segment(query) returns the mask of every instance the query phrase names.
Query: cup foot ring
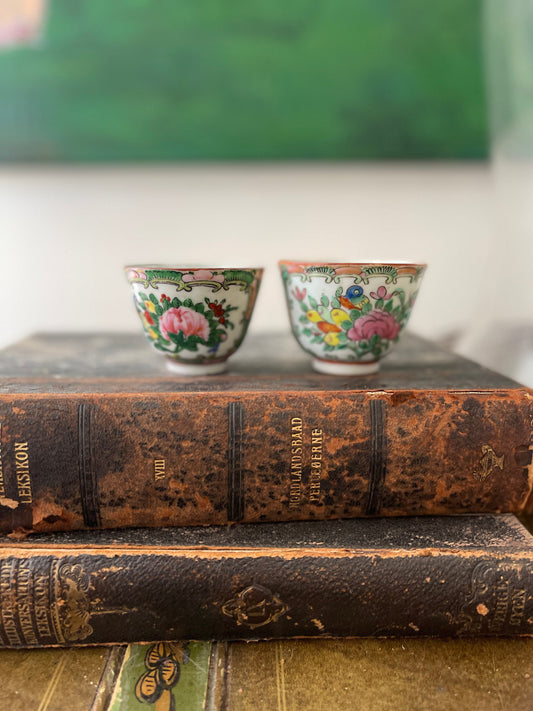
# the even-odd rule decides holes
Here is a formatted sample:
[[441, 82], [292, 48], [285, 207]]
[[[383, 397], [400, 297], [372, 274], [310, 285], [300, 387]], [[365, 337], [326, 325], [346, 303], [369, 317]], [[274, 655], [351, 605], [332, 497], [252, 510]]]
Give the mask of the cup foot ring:
[[312, 360], [312, 366], [317, 372], [335, 375], [364, 375], [376, 373], [379, 369], [379, 361], [351, 363], [325, 360], [314, 357]]
[[191, 376], [198, 376], [216, 374], [224, 372], [227, 367], [227, 361], [220, 361], [209, 363], [187, 363], [167, 357], [166, 361], [167, 369], [176, 375]]

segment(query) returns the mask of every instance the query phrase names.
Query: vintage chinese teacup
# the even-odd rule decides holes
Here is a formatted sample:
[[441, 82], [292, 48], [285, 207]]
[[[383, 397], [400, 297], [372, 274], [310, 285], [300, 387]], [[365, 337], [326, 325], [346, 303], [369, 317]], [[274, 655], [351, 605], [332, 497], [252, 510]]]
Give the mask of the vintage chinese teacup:
[[386, 355], [397, 341], [410, 316], [426, 265], [413, 263], [328, 263], [281, 261], [280, 266], [293, 334], [302, 348], [312, 356], [312, 366], [319, 372], [335, 374], [364, 374], [377, 372], [381, 358]]
[[263, 270], [259, 268], [215, 268], [160, 266], [127, 266], [125, 270], [128, 281], [134, 293], [134, 302], [146, 336], [154, 348], [167, 357], [167, 366], [175, 373], [185, 375], [198, 375], [223, 372], [226, 368], [227, 360], [237, 349], [243, 340], [248, 327], [261, 281]]

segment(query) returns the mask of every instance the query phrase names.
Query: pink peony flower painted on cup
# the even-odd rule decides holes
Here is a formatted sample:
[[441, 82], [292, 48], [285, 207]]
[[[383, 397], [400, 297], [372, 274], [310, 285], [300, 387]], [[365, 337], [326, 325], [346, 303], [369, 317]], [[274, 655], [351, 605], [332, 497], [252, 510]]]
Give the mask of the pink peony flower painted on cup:
[[171, 333], [175, 334], [182, 332], [185, 336], [196, 335], [206, 341], [209, 337], [209, 326], [207, 318], [202, 314], [188, 307], [180, 306], [181, 307], [168, 309], [159, 319], [159, 329], [162, 335], [166, 340], [170, 340], [168, 334]]
[[375, 310], [368, 314], [359, 318], [353, 325], [347, 333], [347, 337], [353, 341], [369, 340], [372, 336], [377, 335], [384, 339], [393, 340], [397, 337], [400, 331], [400, 325], [395, 320], [392, 315], [385, 311]]

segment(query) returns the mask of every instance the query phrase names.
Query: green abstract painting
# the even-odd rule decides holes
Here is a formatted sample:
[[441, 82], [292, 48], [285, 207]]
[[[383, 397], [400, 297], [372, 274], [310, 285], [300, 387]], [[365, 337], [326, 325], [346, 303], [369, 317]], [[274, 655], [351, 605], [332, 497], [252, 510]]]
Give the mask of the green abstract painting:
[[269, 160], [479, 159], [488, 154], [481, 43], [481, 0], [229, 0], [183, 0], [49, 0], [44, 26], [37, 42], [0, 47], [0, 161]]

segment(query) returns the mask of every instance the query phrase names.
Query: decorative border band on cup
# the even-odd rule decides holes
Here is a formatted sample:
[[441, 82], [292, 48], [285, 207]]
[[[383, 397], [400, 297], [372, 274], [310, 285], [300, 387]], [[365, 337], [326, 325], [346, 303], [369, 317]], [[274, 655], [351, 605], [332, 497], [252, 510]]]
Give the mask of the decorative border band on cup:
[[339, 276], [348, 276], [353, 278], [355, 284], [360, 283], [368, 284], [371, 277], [385, 277], [388, 284], [395, 284], [398, 278], [404, 277], [409, 278], [410, 282], [416, 282], [422, 275], [427, 265], [423, 263], [339, 263], [306, 262], [294, 261], [280, 261], [279, 265], [282, 271], [282, 275], [285, 280], [294, 274], [302, 277], [301, 281], [310, 281], [311, 277], [324, 277], [327, 283], [339, 283]]

